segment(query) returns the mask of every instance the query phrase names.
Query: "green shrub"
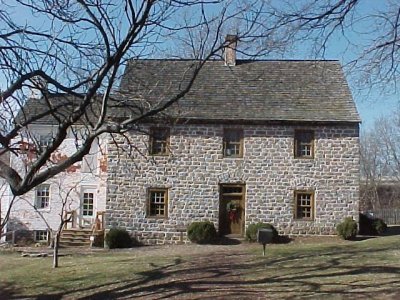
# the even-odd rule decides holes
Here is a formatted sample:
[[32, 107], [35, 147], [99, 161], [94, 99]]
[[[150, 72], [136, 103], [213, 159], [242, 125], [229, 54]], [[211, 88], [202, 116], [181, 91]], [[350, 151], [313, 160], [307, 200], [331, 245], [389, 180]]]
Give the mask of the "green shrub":
[[387, 229], [387, 225], [382, 219], [376, 218], [373, 222], [373, 227], [376, 233], [379, 235], [383, 234]]
[[112, 228], [110, 230], [105, 237], [105, 241], [108, 246], [110, 249], [117, 248], [128, 248], [132, 246], [132, 239], [128, 232], [124, 229], [120, 228]]
[[346, 217], [343, 222], [337, 225], [336, 229], [339, 236], [346, 240], [350, 240], [355, 238], [357, 234], [357, 222], [352, 219], [351, 217]]
[[380, 235], [384, 233], [386, 231], [387, 227], [386, 223], [381, 219], [377, 218], [368, 217], [367, 215], [363, 214], [360, 213], [359, 217], [359, 221], [360, 231], [359, 229], [360, 234], [367, 235]]
[[187, 231], [188, 237], [191, 242], [201, 244], [205, 244], [210, 243], [216, 240], [217, 235], [216, 230], [213, 223], [209, 221], [204, 221], [200, 222], [194, 222], [189, 225]]
[[277, 242], [279, 238], [279, 235], [277, 231], [274, 227], [273, 225], [266, 223], [262, 223], [260, 222], [255, 224], [251, 224], [247, 227], [246, 234], [246, 240], [250, 242], [256, 242], [257, 240], [257, 235], [258, 229], [264, 228], [267, 229], [272, 229], [273, 233], [273, 242]]

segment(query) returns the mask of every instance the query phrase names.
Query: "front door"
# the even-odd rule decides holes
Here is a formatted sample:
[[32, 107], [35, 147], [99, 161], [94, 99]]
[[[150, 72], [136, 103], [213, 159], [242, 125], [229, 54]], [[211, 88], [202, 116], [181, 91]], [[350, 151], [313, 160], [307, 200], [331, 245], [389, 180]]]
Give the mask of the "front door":
[[244, 235], [245, 204], [245, 185], [229, 184], [221, 184], [220, 187], [220, 196], [219, 219], [219, 229], [220, 235], [234, 234], [239, 235]]
[[94, 223], [96, 199], [95, 198], [95, 189], [90, 189], [86, 188], [82, 190], [81, 197], [80, 219], [80, 227], [86, 228], [91, 227]]

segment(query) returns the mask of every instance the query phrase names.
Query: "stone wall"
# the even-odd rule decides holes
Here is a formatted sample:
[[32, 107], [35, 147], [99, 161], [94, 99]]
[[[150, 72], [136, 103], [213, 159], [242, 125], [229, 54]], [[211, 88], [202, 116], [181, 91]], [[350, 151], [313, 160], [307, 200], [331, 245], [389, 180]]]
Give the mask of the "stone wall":
[[[337, 126], [315, 126], [255, 125], [233, 126], [244, 130], [244, 158], [223, 158], [223, 125], [176, 125], [171, 128], [170, 145], [170, 154], [166, 156], [147, 156], [149, 137], [143, 133], [131, 133], [130, 138], [133, 147], [127, 144], [127, 139], [117, 138], [118, 147], [112, 143], [108, 144], [107, 217], [107, 227], [117, 226], [125, 228], [144, 243], [171, 243], [180, 241], [182, 232], [192, 221], [211, 220], [218, 229], [219, 204], [219, 185], [223, 183], [241, 183], [246, 185], [245, 204], [245, 226], [257, 222], [271, 222], [281, 234], [312, 234], [325, 235], [334, 234], [336, 225], [349, 215], [358, 220], [359, 184], [359, 132], [357, 124]], [[168, 218], [159, 219], [146, 216], [147, 192], [149, 188], [168, 188]], [[315, 196], [315, 217], [313, 221], [294, 220], [294, 190], [314, 190]], [[315, 154], [313, 159], [304, 159], [294, 158], [294, 129], [308, 129], [315, 130]]]

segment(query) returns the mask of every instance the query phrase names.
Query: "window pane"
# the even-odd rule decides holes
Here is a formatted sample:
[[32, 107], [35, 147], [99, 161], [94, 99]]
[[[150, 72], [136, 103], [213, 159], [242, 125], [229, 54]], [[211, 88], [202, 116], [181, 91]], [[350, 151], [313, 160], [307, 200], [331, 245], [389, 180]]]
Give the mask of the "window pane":
[[243, 142], [243, 131], [239, 129], [225, 129], [224, 132], [224, 156], [229, 157], [240, 157], [242, 156]]
[[48, 235], [46, 230], [38, 230], [34, 231], [34, 240], [37, 241], [47, 241], [48, 239]]
[[165, 190], [158, 190], [156, 191], [150, 191], [149, 198], [150, 196], [149, 203], [149, 212], [151, 216], [166, 216], [167, 212], [166, 213], [167, 197], [167, 191]]
[[151, 138], [150, 153], [153, 154], [167, 154], [168, 150], [169, 129], [167, 128], [152, 128], [151, 131]]
[[49, 186], [47, 185], [42, 185], [38, 187], [37, 186], [36, 195], [36, 207], [39, 208], [47, 208], [49, 205], [49, 196], [50, 198], [49, 190]]
[[313, 197], [313, 193], [305, 193], [297, 192], [296, 195], [296, 215], [297, 219], [313, 219], [313, 208], [314, 204], [313, 203], [314, 199]]
[[294, 141], [295, 149], [295, 156], [298, 157], [312, 157], [313, 155], [313, 149], [314, 131], [298, 130], [299, 131], [295, 131], [295, 143]]
[[85, 216], [93, 216], [94, 209], [94, 194], [90, 192], [85, 192], [84, 194], [83, 192], [82, 210], [82, 215]]

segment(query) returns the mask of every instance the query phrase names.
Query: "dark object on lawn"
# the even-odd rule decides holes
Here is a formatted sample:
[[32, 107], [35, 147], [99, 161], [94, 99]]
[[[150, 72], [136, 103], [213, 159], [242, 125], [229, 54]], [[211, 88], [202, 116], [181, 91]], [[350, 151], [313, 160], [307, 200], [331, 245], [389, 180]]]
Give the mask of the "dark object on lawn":
[[382, 219], [371, 217], [365, 214], [360, 213], [359, 216], [359, 233], [363, 235], [379, 235], [383, 234], [386, 230], [387, 229], [387, 225]]
[[265, 256], [265, 252], [266, 244], [268, 243], [272, 243], [274, 235], [272, 229], [263, 228], [259, 228], [257, 234], [257, 241], [261, 244], [263, 245], [263, 256]]
[[279, 235], [277, 231], [272, 224], [265, 223], [260, 222], [255, 224], [251, 224], [247, 227], [246, 234], [246, 240], [250, 242], [256, 242], [257, 240], [257, 234], [258, 230], [263, 228], [266, 229], [271, 229], [273, 232], [273, 238], [272, 242], [277, 242], [279, 238]]
[[124, 229], [120, 228], [111, 228], [109, 232], [107, 234], [105, 238], [106, 243], [110, 249], [117, 248], [128, 248], [132, 246], [132, 239], [128, 232]]
[[355, 238], [357, 234], [357, 222], [351, 217], [346, 217], [343, 222], [337, 225], [336, 229], [339, 236], [346, 240], [351, 240]]
[[190, 224], [187, 230], [188, 237], [191, 242], [200, 244], [204, 244], [211, 243], [215, 241], [217, 236], [216, 230], [213, 223], [209, 221], [204, 221], [200, 222], [194, 222]]

